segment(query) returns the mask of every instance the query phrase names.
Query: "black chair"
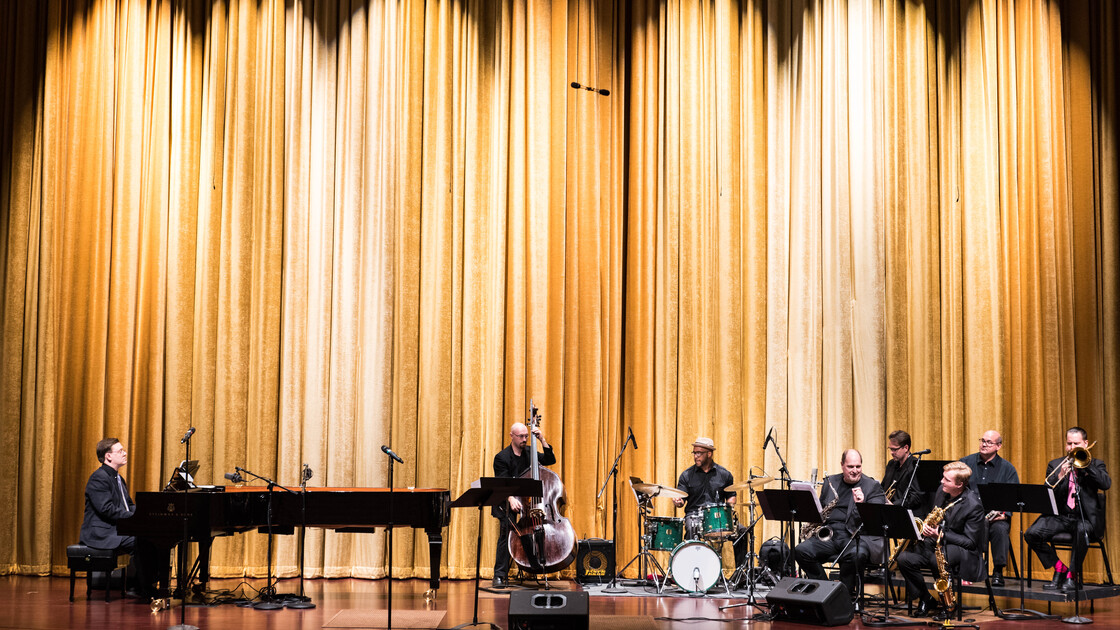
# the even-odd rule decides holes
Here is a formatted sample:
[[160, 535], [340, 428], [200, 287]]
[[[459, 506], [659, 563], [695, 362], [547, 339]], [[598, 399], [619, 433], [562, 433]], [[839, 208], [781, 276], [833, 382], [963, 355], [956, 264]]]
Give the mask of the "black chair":
[[[70, 590], [69, 601], [74, 602], [74, 588], [77, 571], [84, 571], [87, 589], [86, 596], [88, 601], [92, 595], [94, 573], [104, 572], [105, 576], [104, 590], [106, 602], [110, 601], [110, 593], [112, 589], [112, 574], [115, 569], [127, 567], [128, 554], [119, 554], [116, 550], [91, 548], [81, 543], [67, 546], [67, 558], [70, 575]], [[121, 580], [121, 597], [124, 598], [126, 590], [126, 579]]]
[[[1100, 492], [1098, 496], [1098, 510], [1093, 532], [1086, 553], [1092, 549], [1097, 549], [1101, 552], [1106, 572], [1106, 585], [1115, 585], [1104, 539], [1106, 531], [1107, 497], [1106, 493]], [[1071, 551], [1073, 547], [1073, 534], [1063, 532], [1055, 535], [1051, 541], [1056, 550], [1062, 550]], [[1027, 575], [1028, 587], [1030, 587], [1034, 554], [1028, 553]]]

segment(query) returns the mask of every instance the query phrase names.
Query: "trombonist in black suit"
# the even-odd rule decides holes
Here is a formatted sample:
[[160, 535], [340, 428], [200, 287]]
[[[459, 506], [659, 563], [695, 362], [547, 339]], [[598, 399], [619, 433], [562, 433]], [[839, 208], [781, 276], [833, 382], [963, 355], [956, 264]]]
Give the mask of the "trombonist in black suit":
[[948, 570], [955, 570], [962, 580], [973, 581], [983, 580], [988, 568], [982, 564], [981, 547], [985, 530], [985, 512], [978, 493], [970, 487], [971, 469], [961, 461], [945, 464], [940, 488], [933, 495], [932, 506], [944, 509], [943, 520], [935, 526], [922, 524], [922, 540], [898, 554], [897, 565], [907, 587], [907, 598], [921, 600], [915, 615], [921, 617], [932, 614], [941, 605], [927, 589], [921, 571], [925, 569], [933, 569], [936, 579], [939, 575], [934, 547], [940, 542]]
[[885, 504], [885, 492], [878, 481], [862, 474], [862, 457], [859, 451], [849, 448], [842, 456], [842, 473], [829, 476], [825, 478], [820, 497], [821, 507], [826, 507], [836, 498], [836, 503], [827, 516], [824, 523], [831, 535], [825, 539], [818, 535], [811, 535], [794, 548], [794, 557], [808, 578], [821, 580], [828, 579], [821, 563], [836, 559], [839, 565], [840, 580], [847, 588], [853, 599], [858, 595], [858, 572], [871, 558], [881, 556], [883, 541], [881, 537], [861, 536], [857, 544], [848, 545], [862, 522], [856, 507], [857, 502]]
[[[1071, 427], [1066, 433], [1066, 456], [1049, 461], [1046, 482], [1053, 487], [1058, 510], [1058, 515], [1041, 515], [1026, 531], [1024, 538], [1046, 568], [1055, 567], [1052, 581], [1042, 588], [1049, 590], [1072, 591], [1076, 589], [1076, 579], [1081, 570], [1085, 554], [1099, 511], [1098, 491], [1110, 489], [1111, 481], [1105, 462], [1090, 456], [1087, 432], [1082, 427]], [[1057, 555], [1051, 541], [1055, 534], [1061, 532], [1072, 533], [1074, 542], [1069, 565], [1063, 564]], [[1075, 466], [1075, 454], [1089, 459], [1082, 469]]]

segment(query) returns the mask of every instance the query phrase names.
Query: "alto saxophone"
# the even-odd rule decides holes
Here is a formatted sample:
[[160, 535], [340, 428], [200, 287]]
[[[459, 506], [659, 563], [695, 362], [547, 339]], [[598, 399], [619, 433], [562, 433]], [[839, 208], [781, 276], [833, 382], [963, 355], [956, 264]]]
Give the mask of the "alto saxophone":
[[831, 528], [824, 525], [830, 512], [834, 509], [838, 501], [839, 497], [833, 485], [829, 482], [829, 486], [835, 497], [820, 511], [821, 523], [806, 523], [802, 525], [800, 532], [802, 540], [806, 540], [815, 535], [819, 536], [820, 540], [828, 540], [832, 537], [832, 532]]
[[[944, 518], [944, 516], [948, 509], [952, 507], [962, 499], [959, 498], [944, 507], [934, 507], [926, 517], [924, 521], [915, 517], [914, 521], [918, 529], [919, 533], [927, 526], [934, 528], [938, 526]], [[898, 555], [907, 548], [910, 539], [904, 539], [896, 548], [890, 557], [888, 563], [888, 568], [894, 570]]]
[[952, 588], [951, 581], [951, 577], [949, 573], [941, 539], [944, 536], [939, 536], [938, 540], [935, 546], [935, 554], [939, 576], [934, 583], [934, 587], [938, 594], [942, 604], [947, 611], [953, 609], [955, 605], [955, 594]]

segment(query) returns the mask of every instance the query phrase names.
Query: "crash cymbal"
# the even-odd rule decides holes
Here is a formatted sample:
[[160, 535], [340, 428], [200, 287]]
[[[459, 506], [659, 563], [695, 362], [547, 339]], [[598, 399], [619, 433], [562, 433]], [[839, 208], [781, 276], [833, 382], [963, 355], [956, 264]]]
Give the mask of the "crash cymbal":
[[655, 497], [677, 498], [682, 499], [686, 498], [689, 494], [676, 488], [654, 483], [635, 483], [631, 485], [637, 492]]
[[751, 489], [752, 487], [756, 489], [773, 481], [773, 477], [767, 476], [754, 478], [742, 483], [729, 486], [725, 489], [726, 491], [733, 492], [743, 491]]

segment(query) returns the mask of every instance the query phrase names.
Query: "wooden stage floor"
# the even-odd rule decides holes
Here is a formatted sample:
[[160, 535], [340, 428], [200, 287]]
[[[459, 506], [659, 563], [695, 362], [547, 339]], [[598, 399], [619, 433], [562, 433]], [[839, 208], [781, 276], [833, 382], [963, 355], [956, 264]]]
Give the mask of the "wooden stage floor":
[[[180, 622], [180, 607], [153, 613], [149, 606], [132, 599], [104, 601], [103, 591], [94, 591], [93, 601], [86, 601], [84, 580], [78, 579], [74, 603], [68, 602], [69, 579], [65, 577], [0, 576], [0, 599], [5, 602], [0, 627], [34, 630], [85, 628], [93, 630], [166, 629]], [[608, 628], [612, 630], [685, 628], [699, 630], [754, 628], [794, 629], [812, 627], [801, 623], [750, 621], [743, 619], [753, 612], [748, 606], [720, 611], [720, 606], [745, 600], [711, 595], [700, 598], [639, 593], [613, 596], [598, 593], [601, 587], [589, 587], [591, 628]], [[388, 601], [386, 580], [340, 579], [305, 580], [305, 591], [317, 608], [306, 610], [285, 609], [269, 611], [240, 607], [231, 603], [213, 606], [188, 606], [185, 611], [185, 623], [204, 629], [320, 629], [339, 614], [384, 610]], [[404, 611], [437, 611], [445, 613], [437, 627], [449, 628], [472, 621], [474, 613], [474, 581], [444, 580], [435, 601], [425, 601], [426, 580], [398, 580], [393, 582], [394, 627], [401, 627]], [[995, 617], [989, 609], [986, 595], [964, 594], [965, 605], [975, 607], [964, 615], [985, 628], [1022, 628], [1072, 627], [1057, 620], [1008, 621]], [[479, 597], [478, 619], [508, 629], [509, 592], [482, 592]], [[1120, 598], [1095, 599], [1093, 613], [1083, 601], [1081, 615], [1092, 618], [1096, 627], [1120, 627]], [[211, 587], [252, 595], [265, 581], [214, 580]], [[1054, 614], [1072, 616], [1075, 605], [1068, 602], [1052, 602]], [[296, 579], [279, 581], [277, 593], [295, 593], [300, 588]], [[997, 607], [1017, 607], [1019, 598], [997, 597]], [[1047, 602], [1027, 600], [1026, 607], [1046, 612]], [[858, 615], [848, 627], [868, 628]], [[552, 583], [560, 589], [581, 588], [569, 582]]]

